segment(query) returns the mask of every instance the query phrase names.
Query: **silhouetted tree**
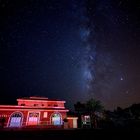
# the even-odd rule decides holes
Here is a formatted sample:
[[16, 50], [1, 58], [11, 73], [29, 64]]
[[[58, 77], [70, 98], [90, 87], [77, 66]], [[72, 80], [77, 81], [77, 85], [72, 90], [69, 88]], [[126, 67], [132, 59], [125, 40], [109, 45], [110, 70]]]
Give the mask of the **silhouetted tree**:
[[91, 125], [92, 127], [96, 128], [97, 126], [97, 117], [96, 113], [98, 112], [98, 113], [103, 111], [104, 107], [103, 106], [99, 100], [96, 100], [92, 98], [90, 99], [85, 103], [78, 102], [75, 104], [74, 105], [75, 111], [77, 112], [78, 118], [78, 123], [80, 128], [81, 126], [81, 115], [85, 114], [85, 113], [90, 115]]
[[130, 108], [131, 111], [133, 116], [134, 116], [135, 119], [140, 119], [140, 104], [133, 104]]
[[96, 100], [92, 98], [86, 102], [86, 108], [87, 112], [90, 114], [91, 119], [91, 123], [92, 127], [96, 128], [97, 126], [97, 117], [96, 112], [102, 112], [104, 108], [100, 101], [98, 100]]
[[75, 111], [79, 114], [83, 114], [81, 113], [85, 112], [85, 104], [78, 101], [76, 104], [74, 104]]
[[85, 114], [85, 104], [80, 102], [76, 102], [78, 103], [74, 104], [74, 107], [78, 117], [78, 127], [81, 127], [81, 116], [84, 112]]

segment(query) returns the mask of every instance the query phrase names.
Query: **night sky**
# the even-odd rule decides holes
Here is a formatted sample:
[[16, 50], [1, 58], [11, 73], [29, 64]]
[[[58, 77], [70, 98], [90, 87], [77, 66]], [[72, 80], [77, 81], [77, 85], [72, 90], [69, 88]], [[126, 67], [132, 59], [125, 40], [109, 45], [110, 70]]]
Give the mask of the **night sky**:
[[92, 97], [101, 100], [104, 106], [108, 109], [113, 109], [118, 106], [126, 107], [134, 103], [140, 103], [140, 3], [136, 0], [0, 0], [0, 96], [0, 104], [15, 104], [17, 98], [29, 96], [45, 96], [49, 98], [66, 100], [68, 107], [72, 108], [74, 103], [81, 100], [83, 102]]

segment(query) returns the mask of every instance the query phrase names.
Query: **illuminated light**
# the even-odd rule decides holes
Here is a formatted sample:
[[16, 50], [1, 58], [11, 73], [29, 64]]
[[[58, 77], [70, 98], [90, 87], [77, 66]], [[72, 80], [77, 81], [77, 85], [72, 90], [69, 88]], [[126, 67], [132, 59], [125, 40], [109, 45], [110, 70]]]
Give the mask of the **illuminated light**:
[[35, 100], [31, 99], [33, 100], [27, 99], [17, 99], [17, 101], [21, 101], [34, 102], [49, 102], [62, 103], [66, 103], [66, 101], [61, 101], [49, 100], [51, 101], [48, 100], [44, 101], [46, 100], [42, 101], [44, 100]]
[[0, 105], [0, 107], [23, 107], [21, 106], [9, 105]]
[[67, 119], [78, 119], [78, 117], [67, 117]]
[[64, 109], [65, 107], [62, 106], [62, 107], [61, 106], [59, 107], [60, 106], [56, 107], [48, 106], [50, 107], [42, 106], [38, 106], [40, 107], [34, 106], [21, 106], [7, 105], [0, 105], [0, 107], [2, 107], [9, 108], [7, 107], [16, 108], [30, 108], [31, 107], [36, 109], [39, 108], [57, 108], [55, 109], [59, 108], [57, 109], [61, 108]]

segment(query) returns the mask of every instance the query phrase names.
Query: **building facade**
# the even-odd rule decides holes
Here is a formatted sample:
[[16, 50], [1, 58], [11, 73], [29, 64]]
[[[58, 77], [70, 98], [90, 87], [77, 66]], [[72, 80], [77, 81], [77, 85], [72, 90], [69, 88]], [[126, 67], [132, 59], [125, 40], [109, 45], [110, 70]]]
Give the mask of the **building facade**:
[[66, 117], [67, 119], [67, 113], [69, 110], [65, 108], [65, 101], [55, 100], [49, 100], [48, 98], [36, 97], [31, 97], [27, 98], [23, 98], [17, 99], [18, 105], [0, 105], [0, 116], [1, 122], [3, 122], [4, 127], [24, 127], [45, 126], [43, 127], [52, 126], [61, 126], [63, 125], [63, 121]]

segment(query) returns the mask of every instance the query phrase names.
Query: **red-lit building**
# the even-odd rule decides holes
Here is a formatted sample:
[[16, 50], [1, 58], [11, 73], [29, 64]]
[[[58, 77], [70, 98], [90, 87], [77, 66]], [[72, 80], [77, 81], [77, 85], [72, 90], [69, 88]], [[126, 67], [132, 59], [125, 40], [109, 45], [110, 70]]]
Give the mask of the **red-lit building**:
[[[63, 121], [66, 117], [67, 119], [67, 114], [68, 110], [64, 107], [65, 101], [55, 100], [49, 100], [48, 98], [36, 97], [28, 97], [30, 98], [25, 98], [17, 99], [18, 105], [0, 105], [0, 118], [3, 119], [4, 119], [4, 127], [19, 127], [38, 126], [46, 126], [44, 127], [51, 126], [61, 126], [63, 125]], [[76, 124], [74, 124], [75, 126], [76, 128]], [[75, 122], [75, 119], [74, 120]]]

